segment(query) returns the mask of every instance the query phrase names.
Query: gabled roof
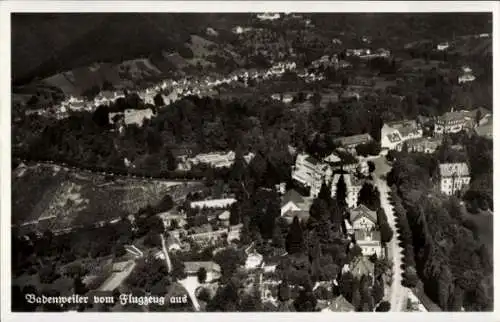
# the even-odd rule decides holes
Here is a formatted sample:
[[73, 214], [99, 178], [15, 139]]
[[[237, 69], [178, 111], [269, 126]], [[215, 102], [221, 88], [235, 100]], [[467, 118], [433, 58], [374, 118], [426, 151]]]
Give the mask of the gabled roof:
[[362, 217], [366, 217], [367, 218], [375, 224], [377, 224], [377, 216], [376, 212], [371, 210], [361, 203], [359, 206], [355, 208], [350, 211], [351, 218], [351, 222], [353, 222], [358, 219]]
[[302, 203], [304, 202], [304, 198], [295, 190], [292, 189], [292, 190], [287, 191], [283, 197], [282, 196], [281, 207], [282, 207], [291, 201], [297, 205]]
[[351, 312], [355, 310], [354, 306], [348, 301], [346, 300], [344, 296], [340, 295], [332, 301], [332, 303], [323, 311], [343, 312]]
[[354, 276], [359, 277], [363, 276], [364, 275], [372, 275], [373, 277], [374, 271], [374, 263], [371, 262], [368, 257], [364, 256], [360, 255], [362, 256], [358, 256], [351, 261], [350, 266], [350, 270]]
[[466, 163], [462, 162], [463, 163], [444, 163], [439, 165], [440, 169], [440, 173], [441, 177], [451, 177], [455, 175], [456, 176], [469, 176], [470, 174], [468, 166]]

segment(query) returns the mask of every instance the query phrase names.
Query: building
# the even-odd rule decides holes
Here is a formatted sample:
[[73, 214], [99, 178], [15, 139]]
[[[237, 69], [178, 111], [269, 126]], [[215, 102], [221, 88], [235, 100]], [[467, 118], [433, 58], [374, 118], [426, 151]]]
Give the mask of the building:
[[178, 227], [182, 227], [187, 224], [185, 214], [183, 214], [175, 210], [171, 210], [171, 211], [160, 213], [158, 215], [163, 222], [166, 228], [169, 228], [174, 222], [176, 223]]
[[474, 81], [476, 79], [474, 75], [470, 73], [466, 73], [464, 74], [459, 76], [458, 79], [458, 83], [460, 84]]
[[350, 221], [352, 228], [352, 233], [357, 230], [371, 231], [376, 228], [378, 221], [376, 212], [369, 209], [364, 205], [362, 204], [357, 207], [350, 210]]
[[335, 197], [336, 193], [337, 185], [341, 175], [343, 176], [346, 187], [347, 193], [346, 200], [348, 208], [353, 208], [357, 206], [358, 196], [364, 182], [363, 180], [359, 179], [353, 174], [334, 174], [331, 183], [331, 197]]
[[331, 168], [326, 164], [306, 154], [299, 154], [296, 159], [296, 162], [292, 170], [292, 179], [299, 183], [306, 188], [310, 188], [310, 197], [316, 197], [319, 193], [323, 180], [331, 175]]
[[224, 211], [218, 215], [218, 219], [220, 220], [223, 225], [228, 227], [230, 223], [229, 221], [230, 219], [230, 211], [226, 210]]
[[335, 142], [339, 144], [344, 148], [349, 151], [354, 153], [355, 151], [356, 146], [363, 144], [369, 143], [369, 142], [373, 141], [373, 139], [370, 134], [364, 133], [366, 134], [360, 134], [346, 137], [342, 137], [335, 140]]
[[357, 256], [357, 257], [353, 259], [349, 265], [349, 270], [353, 275], [355, 277], [360, 278], [364, 275], [373, 277], [375, 272], [374, 268], [374, 263], [370, 261], [369, 257], [363, 256]]
[[192, 276], [196, 275], [201, 268], [205, 269], [207, 273], [206, 282], [209, 282], [220, 277], [221, 270], [219, 265], [212, 261], [186, 261], [184, 263], [185, 267], [185, 271], [188, 276], [190, 275]]
[[199, 154], [192, 158], [188, 160], [192, 165], [203, 164], [207, 164], [215, 168], [224, 168], [231, 167], [234, 162], [235, 158], [235, 153], [232, 151], [226, 153], [220, 152], [209, 153], [203, 154]]
[[404, 120], [400, 121], [391, 122], [384, 124], [381, 130], [381, 146], [383, 149], [387, 149], [391, 150], [395, 149], [406, 140], [418, 138], [422, 137], [423, 132], [416, 120]]
[[463, 163], [445, 163], [439, 165], [440, 175], [441, 188], [441, 192], [447, 195], [452, 195], [459, 192], [469, 184], [471, 179], [468, 164], [461, 162]]
[[493, 124], [491, 123], [488, 124], [480, 125], [475, 128], [475, 133], [479, 136], [490, 139], [493, 139]]
[[449, 47], [449, 43], [447, 42], [442, 42], [444, 43], [439, 43], [437, 46], [437, 50], [439, 51], [443, 51], [448, 49]]
[[430, 154], [435, 152], [439, 147], [442, 143], [442, 138], [438, 137], [432, 138], [424, 138], [410, 139], [400, 144], [395, 149], [401, 152], [405, 143], [408, 149], [408, 152], [415, 152], [426, 153]]
[[298, 217], [299, 220], [303, 222], [307, 221], [309, 219], [309, 215], [310, 201], [301, 196], [299, 193], [294, 190], [290, 190], [282, 197], [281, 208], [281, 216], [288, 220], [287, 222], [291, 223], [294, 217]]
[[245, 268], [248, 269], [255, 269], [261, 267], [261, 266], [263, 263], [263, 256], [255, 251], [249, 253], [246, 260], [245, 264]]
[[473, 112], [464, 110], [456, 111], [451, 111], [446, 113], [438, 117], [435, 123], [434, 130], [435, 134], [452, 133], [457, 133], [463, 130], [469, 129], [473, 127], [475, 122], [475, 116], [472, 116]]
[[321, 310], [321, 312], [325, 313], [336, 312], [354, 312], [355, 310], [354, 306], [342, 295], [338, 295], [333, 301], [332, 300], [329, 306]]
[[354, 235], [357, 245], [361, 248], [363, 256], [370, 256], [376, 254], [378, 258], [383, 257], [383, 252], [381, 243], [380, 232], [375, 230], [368, 231], [360, 229], [354, 231]]
[[209, 208], [213, 209], [222, 208], [226, 208], [230, 206], [237, 201], [233, 198], [226, 198], [224, 199], [214, 199], [199, 201], [195, 201], [190, 203], [190, 207], [193, 208]]

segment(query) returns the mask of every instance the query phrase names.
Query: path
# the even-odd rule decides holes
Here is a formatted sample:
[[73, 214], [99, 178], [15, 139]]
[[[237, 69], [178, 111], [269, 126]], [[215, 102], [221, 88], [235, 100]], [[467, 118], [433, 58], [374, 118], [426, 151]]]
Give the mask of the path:
[[196, 276], [187, 276], [187, 278], [178, 281], [186, 290], [193, 304], [193, 309], [194, 307], [195, 311], [200, 311], [200, 305], [197, 298], [196, 297], [195, 293], [196, 289], [201, 285], [198, 282], [198, 277]]
[[[186, 290], [193, 304], [193, 309], [194, 307], [195, 311], [200, 311], [200, 306], [195, 294], [196, 289], [200, 285], [198, 282], [197, 276], [189, 276], [182, 280], [178, 280], [178, 283], [182, 285]], [[162, 247], [168, 272], [169, 274], [172, 270], [172, 265], [171, 260], [169, 256], [165, 241], [164, 234], [160, 234], [161, 238]]]

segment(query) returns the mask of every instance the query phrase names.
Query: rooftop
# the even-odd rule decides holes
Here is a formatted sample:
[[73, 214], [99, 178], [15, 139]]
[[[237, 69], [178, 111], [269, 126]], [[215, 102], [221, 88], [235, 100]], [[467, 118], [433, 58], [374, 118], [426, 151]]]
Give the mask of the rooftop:
[[285, 193], [285, 194], [282, 198], [281, 207], [283, 207], [285, 205], [290, 201], [296, 204], [300, 204], [304, 202], [304, 197], [301, 196], [297, 191], [292, 189]]
[[369, 257], [363, 256], [358, 256], [351, 261], [350, 266], [350, 270], [354, 276], [359, 277], [363, 276], [364, 275], [372, 275], [373, 277], [374, 271], [374, 263], [370, 261]]
[[376, 212], [371, 210], [367, 207], [362, 204], [357, 207], [353, 209], [350, 211], [351, 217], [351, 222], [353, 222], [357, 219], [361, 217], [365, 217], [372, 221], [372, 222], [376, 224], [377, 222], [377, 216]]
[[470, 174], [468, 165], [466, 163], [462, 162], [463, 163], [448, 163], [440, 164], [440, 173], [441, 177], [463, 176], [469, 176]]
[[346, 146], [356, 145], [359, 144], [366, 143], [373, 140], [369, 133], [364, 133], [366, 134], [361, 134], [345, 137], [338, 138], [336, 141], [340, 143], [341, 145]]
[[344, 296], [340, 295], [331, 302], [331, 304], [325, 309], [321, 311], [326, 312], [332, 311], [335, 312], [351, 312], [355, 310], [354, 306], [349, 302], [345, 298]]

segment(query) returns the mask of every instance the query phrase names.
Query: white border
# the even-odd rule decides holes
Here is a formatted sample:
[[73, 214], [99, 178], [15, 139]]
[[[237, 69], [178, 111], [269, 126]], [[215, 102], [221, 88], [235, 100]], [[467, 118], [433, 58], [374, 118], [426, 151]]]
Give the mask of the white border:
[[[103, 320], [103, 313], [46, 313], [30, 314], [10, 313], [10, 252], [11, 192], [10, 185], [11, 165], [10, 116], [10, 12], [200, 12], [369, 12], [493, 12], [494, 93], [499, 91], [498, 55], [499, 51], [498, 24], [499, 3], [494, 1], [425, 1], [413, 1], [409, 2], [395, 1], [345, 1], [341, 2], [327, 1], [162, 1], [6, 1], [0, 1], [0, 83], [1, 87], [0, 104], [0, 128], [2, 132], [0, 145], [2, 149], [0, 154], [1, 166], [0, 176], [1, 238], [2, 249], [1, 254], [1, 319], [21, 321], [35, 318], [39, 321], [65, 321], [69, 319], [84, 320], [90, 319]], [[166, 316], [160, 313], [110, 313], [104, 315], [105, 319], [130, 319], [146, 321], [171, 319], [197, 322], [201, 318], [210, 321], [239, 319], [265, 321], [288, 319], [293, 320], [303, 319], [351, 321], [356, 320], [367, 321], [392, 319], [400, 321], [421, 321], [422, 319], [464, 321], [478, 320], [485, 321], [500, 320], [495, 313], [337, 313], [333, 315], [317, 313], [201, 313], [170, 313]], [[500, 134], [498, 115], [494, 112], [494, 134]], [[499, 208], [500, 192], [494, 188], [495, 208]], [[495, 161], [500, 153], [499, 140], [494, 141]], [[495, 290], [495, 308], [499, 310], [500, 291]], [[500, 274], [500, 267], [495, 264], [495, 286], [498, 281], [496, 277]], [[500, 182], [500, 173], [495, 170], [494, 175], [495, 182]], [[499, 220], [494, 220], [495, 232], [498, 231]], [[495, 249], [498, 244], [498, 236], [494, 233]], [[497, 105], [498, 95], [494, 94], [493, 103]]]

